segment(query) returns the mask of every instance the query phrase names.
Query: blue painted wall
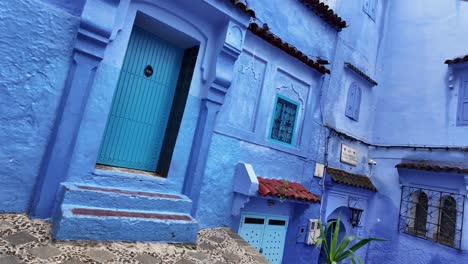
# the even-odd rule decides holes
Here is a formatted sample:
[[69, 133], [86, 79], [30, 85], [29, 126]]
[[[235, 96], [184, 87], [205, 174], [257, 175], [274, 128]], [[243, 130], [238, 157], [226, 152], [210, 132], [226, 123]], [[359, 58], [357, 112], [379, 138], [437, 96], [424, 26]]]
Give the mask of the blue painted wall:
[[[467, 50], [465, 44], [468, 40], [467, 15], [468, 5], [466, 1], [435, 2], [428, 5], [424, 0], [410, 1], [399, 0], [389, 3], [386, 30], [383, 40], [383, 50], [379, 56], [378, 77], [382, 84], [382, 89], [376, 88], [376, 106], [374, 132], [374, 142], [381, 144], [458, 145], [467, 145], [466, 136], [468, 127], [456, 127], [456, 117], [458, 98], [458, 84], [452, 91], [448, 85], [448, 68], [444, 61], [456, 57], [467, 54]], [[463, 73], [455, 75], [459, 79]]]
[[[322, 217], [323, 221], [337, 213], [335, 209], [346, 205], [338, 194], [359, 196], [365, 201], [366, 209], [361, 226], [349, 232], [386, 238], [389, 242], [372, 245], [371, 250], [359, 253], [370, 263], [459, 263], [467, 260], [468, 253], [451, 249], [399, 233], [397, 227], [402, 178], [394, 167], [403, 159], [466, 161], [468, 157], [464, 152], [441, 150], [434, 151], [397, 148], [375, 148], [366, 143], [389, 146], [402, 145], [463, 146], [468, 144], [466, 137], [468, 127], [456, 126], [459, 81], [468, 78], [468, 70], [454, 69], [454, 88], [450, 89], [448, 66], [443, 63], [445, 59], [467, 54], [468, 3], [462, 1], [438, 2], [394, 0], [378, 0], [375, 19], [369, 16], [362, 10], [366, 1], [328, 0], [338, 15], [344, 18], [349, 26], [338, 33], [298, 1], [288, 0], [265, 6], [264, 1], [249, 1], [249, 7], [255, 10], [259, 23], [267, 23], [273, 32], [311, 57], [321, 57], [330, 61], [331, 75], [322, 76], [312, 69], [248, 32], [241, 42], [242, 52], [233, 69], [233, 79], [215, 122], [212, 137], [207, 153], [207, 164], [200, 180], [200, 198], [195, 203], [196, 218], [203, 227], [229, 226], [237, 230], [240, 218], [231, 214], [236, 165], [240, 162], [251, 163], [259, 176], [299, 182], [323, 198], [322, 212], [316, 203], [305, 209], [286, 203], [271, 209], [272, 213], [288, 215], [290, 219], [284, 256], [285, 263], [314, 263], [318, 253], [310, 246], [294, 241], [298, 228], [307, 224], [307, 219]], [[247, 18], [227, 1], [213, 1], [195, 1], [189, 7], [182, 1], [136, 1], [127, 6], [121, 4], [111, 37], [82, 112], [68, 121], [79, 121], [75, 139], [76, 143], [67, 157], [70, 165], [55, 183], [65, 181], [152, 191], [181, 192], [190, 169], [191, 146], [198, 140], [194, 135], [201, 116], [202, 100], [216, 75], [217, 55], [223, 44], [229, 19], [246, 24]], [[0, 136], [8, 143], [0, 145], [0, 184], [5, 191], [0, 193], [0, 212], [27, 212], [34, 192], [34, 187], [43, 164], [60, 164], [60, 161], [43, 160], [54, 131], [54, 122], [71, 62], [71, 51], [85, 1], [27, 0], [14, 0], [14, 4], [0, 2], [0, 56]], [[168, 178], [163, 179], [95, 170], [95, 162], [133, 23], [141, 25], [185, 48], [200, 44], [200, 51]], [[330, 187], [323, 195], [320, 180], [313, 177], [316, 162], [351, 172], [370, 176], [379, 191], [373, 196], [361, 197], [358, 189]], [[294, 143], [289, 146], [268, 140], [275, 97], [278, 93], [300, 103]], [[362, 92], [359, 121], [344, 116], [348, 90], [352, 83], [357, 83]], [[343, 142], [358, 150], [358, 166], [352, 166], [340, 162], [340, 147]], [[378, 82], [379, 86], [373, 87], [364, 79], [343, 66], [346, 61], [352, 63]], [[455, 181], [435, 177], [423, 184], [447, 187], [464, 184], [459, 177]], [[244, 211], [267, 212], [264, 200], [247, 203]], [[51, 200], [41, 210], [52, 210], [55, 192], [44, 198]], [[327, 128], [344, 132], [362, 142], [339, 136]], [[415, 175], [408, 177], [414, 185], [425, 181]], [[468, 235], [464, 236], [463, 248], [468, 250]], [[374, 167], [368, 164], [368, 158], [378, 161]], [[158, 17], [159, 22], [148, 17]], [[215, 14], [207, 17], [204, 12]]]
[[49, 3], [58, 7], [65, 10], [70, 13], [77, 16], [80, 16], [83, 9], [84, 5], [86, 2], [86, 0], [41, 0], [44, 2]]
[[42, 2], [33, 0], [14, 0], [0, 2], [0, 55], [2, 59], [0, 63], [0, 136], [3, 142], [0, 146], [0, 184], [2, 188], [0, 195], [0, 212], [26, 212], [29, 208], [30, 201], [33, 194], [36, 180], [40, 172], [42, 160], [52, 133], [57, 110], [63, 90], [65, 80], [71, 59], [71, 51], [79, 22], [79, 18], [72, 15], [63, 10]]

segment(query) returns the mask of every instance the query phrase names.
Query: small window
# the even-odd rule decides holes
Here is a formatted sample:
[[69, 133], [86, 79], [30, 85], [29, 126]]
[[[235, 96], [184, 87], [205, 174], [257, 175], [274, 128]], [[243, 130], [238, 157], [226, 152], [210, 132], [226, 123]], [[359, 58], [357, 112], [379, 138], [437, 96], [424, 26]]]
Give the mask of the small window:
[[260, 218], [254, 218], [246, 217], [244, 221], [244, 223], [249, 224], [256, 224], [263, 225], [265, 220]]
[[415, 205], [414, 224], [413, 228], [408, 231], [414, 234], [424, 236], [426, 233], [426, 228], [428, 212], [428, 199], [427, 195], [423, 192], [419, 192], [414, 194], [415, 199]]
[[269, 220], [268, 223], [269, 225], [273, 225], [284, 226], [286, 225], [286, 221], [282, 220]]
[[422, 189], [414, 187], [403, 186], [400, 210], [399, 231], [422, 238], [432, 242], [459, 249], [461, 248], [462, 234], [463, 232], [462, 227], [464, 203], [465, 196], [461, 194], [450, 193], [427, 189]]
[[366, 14], [373, 20], [375, 21], [376, 15], [377, 5], [377, 1], [379, 0], [365, 0], [364, 3], [363, 9]]
[[291, 100], [284, 97], [278, 95], [276, 99], [271, 128], [270, 138], [276, 141], [288, 144], [292, 144], [294, 140], [294, 134], [299, 105], [299, 104]]
[[459, 94], [459, 103], [458, 110], [457, 125], [461, 126], [464, 125], [468, 125], [468, 80], [465, 80], [460, 87]]
[[355, 83], [352, 83], [348, 91], [348, 92], [345, 115], [351, 119], [357, 121], [359, 120], [359, 116], [361, 99], [361, 90], [359, 86]]
[[439, 235], [438, 233], [440, 243], [448, 246], [453, 247], [454, 245], [456, 230], [457, 212], [456, 208], [457, 208], [455, 199], [451, 196], [447, 196], [443, 198], [442, 207], [440, 210], [440, 222]]

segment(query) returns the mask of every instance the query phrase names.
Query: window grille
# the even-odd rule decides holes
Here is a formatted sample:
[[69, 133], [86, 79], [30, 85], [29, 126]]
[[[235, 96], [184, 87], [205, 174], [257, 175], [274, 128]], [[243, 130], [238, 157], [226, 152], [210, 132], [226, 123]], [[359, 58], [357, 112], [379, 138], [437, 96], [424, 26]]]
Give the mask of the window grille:
[[402, 189], [399, 222], [399, 230], [402, 232], [454, 248], [461, 249], [461, 245], [463, 224], [464, 202], [464, 195], [460, 194], [444, 192], [407, 186], [403, 186]]
[[292, 144], [298, 108], [298, 104], [281, 97], [277, 97], [276, 104], [274, 109], [271, 133], [270, 138], [288, 144]]

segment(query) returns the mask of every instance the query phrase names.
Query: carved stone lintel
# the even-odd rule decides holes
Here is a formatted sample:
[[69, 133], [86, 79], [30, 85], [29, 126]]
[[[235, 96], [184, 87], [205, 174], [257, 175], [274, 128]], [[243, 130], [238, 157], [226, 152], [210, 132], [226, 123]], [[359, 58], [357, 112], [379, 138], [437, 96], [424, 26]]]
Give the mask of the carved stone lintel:
[[[114, 27], [116, 21], [116, 17], [120, 0], [88, 0], [83, 10], [79, 29], [78, 30], [77, 41], [75, 45], [75, 50], [79, 50], [81, 52], [97, 58], [101, 60], [103, 59], [105, 49], [110, 40]], [[101, 11], [105, 9], [105, 13]]]

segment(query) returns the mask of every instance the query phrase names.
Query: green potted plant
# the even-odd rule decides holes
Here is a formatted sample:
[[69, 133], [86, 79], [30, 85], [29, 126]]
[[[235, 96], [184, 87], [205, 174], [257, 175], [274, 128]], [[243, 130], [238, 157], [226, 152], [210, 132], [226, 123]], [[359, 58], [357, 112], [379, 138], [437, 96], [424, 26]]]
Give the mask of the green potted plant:
[[317, 248], [322, 246], [321, 255], [322, 253], [322, 264], [335, 264], [341, 261], [350, 260], [352, 264], [358, 263], [362, 264], [364, 263], [360, 257], [355, 252], [372, 241], [386, 241], [378, 238], [361, 238], [354, 236], [345, 235], [341, 238], [339, 237], [340, 225], [340, 220], [341, 216], [338, 216], [338, 219], [330, 222], [324, 227], [320, 223], [320, 229], [321, 231], [320, 236], [317, 240], [316, 245]]

